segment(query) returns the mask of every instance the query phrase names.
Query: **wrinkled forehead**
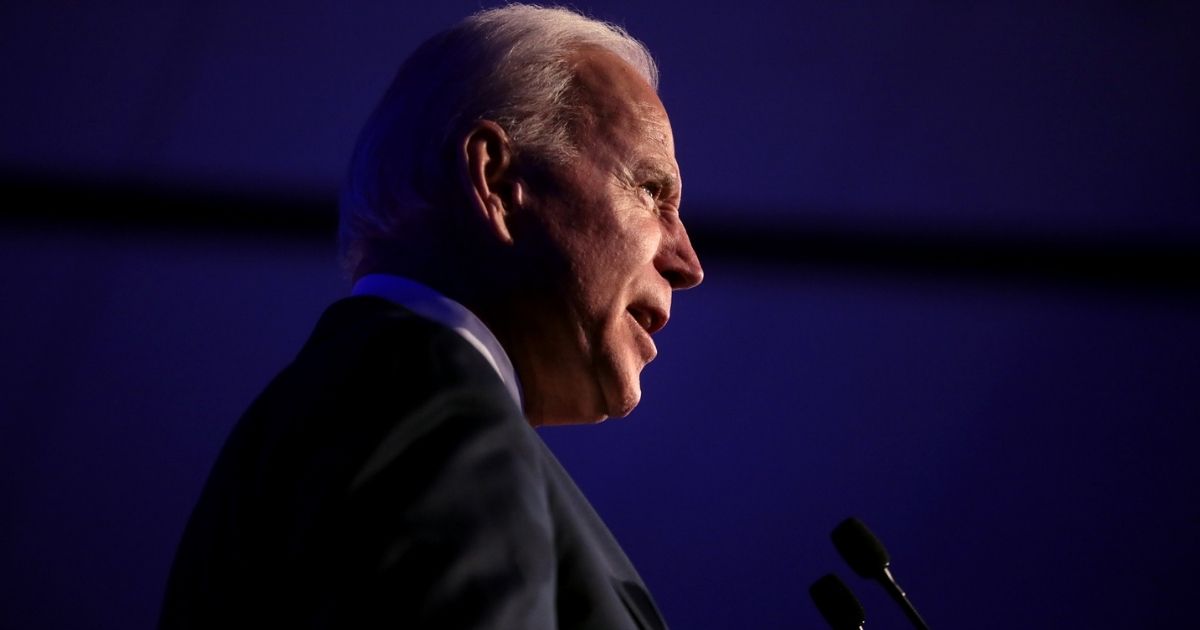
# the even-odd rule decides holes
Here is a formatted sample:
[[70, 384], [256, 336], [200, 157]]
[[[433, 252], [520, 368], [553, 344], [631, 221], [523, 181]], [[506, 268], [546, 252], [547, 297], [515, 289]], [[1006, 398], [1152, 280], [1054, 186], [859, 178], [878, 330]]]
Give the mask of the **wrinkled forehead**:
[[653, 144], [673, 155], [673, 137], [667, 113], [653, 88], [634, 68], [612, 52], [599, 48], [586, 47], [579, 50], [573, 55], [572, 64], [575, 75], [575, 85], [582, 108], [579, 117], [585, 129], [602, 137], [622, 138]]

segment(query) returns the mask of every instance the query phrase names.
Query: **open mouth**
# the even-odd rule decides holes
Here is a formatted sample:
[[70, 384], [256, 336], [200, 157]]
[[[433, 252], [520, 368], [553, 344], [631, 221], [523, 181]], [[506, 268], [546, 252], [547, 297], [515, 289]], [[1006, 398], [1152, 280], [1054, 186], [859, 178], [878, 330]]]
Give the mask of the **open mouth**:
[[652, 334], [660, 330], [666, 325], [668, 317], [665, 312], [653, 308], [636, 305], [630, 305], [627, 310], [640, 327], [648, 334]]

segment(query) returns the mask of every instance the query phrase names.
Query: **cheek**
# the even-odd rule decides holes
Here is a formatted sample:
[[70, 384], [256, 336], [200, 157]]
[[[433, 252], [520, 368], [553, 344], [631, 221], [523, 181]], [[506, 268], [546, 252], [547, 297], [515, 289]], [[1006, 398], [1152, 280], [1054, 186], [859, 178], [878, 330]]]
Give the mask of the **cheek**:
[[646, 211], [640, 211], [638, 218], [613, 227], [608, 236], [610, 252], [610, 263], [627, 271], [640, 268], [652, 263], [663, 236], [662, 227], [657, 217]]
[[663, 234], [660, 223], [656, 219], [643, 223], [624, 240], [625, 246], [622, 258], [624, 263], [623, 267], [630, 281], [641, 277], [645, 274], [657, 274], [654, 268], [654, 262], [661, 245]]
[[619, 301], [631, 296], [624, 295], [648, 273], [655, 273], [653, 265], [658, 240], [650, 238], [646, 233], [636, 233], [609, 240], [602, 251], [595, 256], [594, 261], [592, 288], [601, 298], [612, 301]]
[[575, 285], [574, 292], [582, 303], [583, 309], [594, 317], [609, 319], [624, 312], [633, 287], [643, 282], [648, 274], [658, 274], [654, 269], [654, 260], [662, 238], [662, 230], [657, 218], [642, 209], [632, 217], [593, 225], [585, 232], [577, 234], [571, 241], [568, 256], [571, 260], [569, 281]]

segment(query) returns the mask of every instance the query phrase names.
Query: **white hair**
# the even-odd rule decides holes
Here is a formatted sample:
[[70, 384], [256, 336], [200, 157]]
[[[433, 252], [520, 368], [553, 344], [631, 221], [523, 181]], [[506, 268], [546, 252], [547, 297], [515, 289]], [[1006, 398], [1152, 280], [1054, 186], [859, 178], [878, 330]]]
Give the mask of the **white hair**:
[[582, 47], [600, 47], [623, 59], [657, 90], [658, 69], [646, 47], [618, 26], [594, 20], [563, 8], [515, 4], [476, 13], [426, 41], [402, 64], [395, 79], [360, 134], [340, 201], [339, 246], [342, 267], [352, 276], [376, 242], [399, 241], [406, 229], [428, 221], [429, 214], [459, 201], [454, 175], [456, 138], [479, 120], [493, 120], [505, 130], [517, 154], [561, 164], [578, 154], [572, 136], [574, 98], [571, 55]]

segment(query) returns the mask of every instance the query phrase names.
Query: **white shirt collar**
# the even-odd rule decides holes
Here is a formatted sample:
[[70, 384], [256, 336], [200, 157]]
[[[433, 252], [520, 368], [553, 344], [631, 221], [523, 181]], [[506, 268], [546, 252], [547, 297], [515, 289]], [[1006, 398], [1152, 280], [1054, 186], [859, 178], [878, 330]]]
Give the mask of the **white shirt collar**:
[[364, 276], [355, 283], [351, 293], [355, 296], [369, 295], [387, 299], [400, 305], [421, 316], [453, 329], [480, 352], [496, 371], [519, 408], [523, 408], [519, 382], [510, 359], [499, 342], [482, 321], [462, 305], [427, 286], [406, 278], [389, 274], [376, 273]]

